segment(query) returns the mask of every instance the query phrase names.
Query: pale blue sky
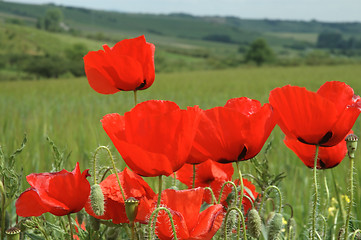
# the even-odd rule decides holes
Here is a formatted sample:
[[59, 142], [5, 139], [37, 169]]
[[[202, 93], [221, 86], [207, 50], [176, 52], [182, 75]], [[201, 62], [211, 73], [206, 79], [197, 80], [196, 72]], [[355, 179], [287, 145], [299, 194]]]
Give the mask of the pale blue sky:
[[267, 18], [271, 19], [294, 20], [315, 20], [332, 22], [349, 21], [356, 21], [361, 22], [361, 0], [100, 0], [93, 1], [87, 0], [4, 0], [7, 1], [30, 3], [47, 3], [51, 2], [60, 5], [72, 6], [106, 10], [114, 10], [123, 12], [142, 13], [169, 13], [182, 12], [202, 16], [207, 15], [234, 16], [242, 18], [260, 19]]

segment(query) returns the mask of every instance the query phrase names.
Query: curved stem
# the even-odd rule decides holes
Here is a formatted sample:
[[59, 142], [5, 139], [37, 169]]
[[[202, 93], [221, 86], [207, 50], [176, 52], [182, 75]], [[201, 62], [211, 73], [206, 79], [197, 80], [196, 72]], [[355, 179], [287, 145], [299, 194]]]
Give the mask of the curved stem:
[[[173, 239], [177, 240], [178, 239], [177, 236], [174, 223], [172, 216], [170, 212], [167, 208], [163, 207], [157, 207], [152, 213], [150, 217], [150, 220], [148, 225], [148, 229], [149, 239], [152, 239], [153, 233], [154, 235], [155, 227], [159, 211], [164, 210], [162, 211], [166, 211], [170, 220], [171, 225], [173, 233], [174, 234]], [[154, 222], [154, 226], [152, 223]], [[153, 227], [151, 226], [153, 225]]]
[[237, 161], [236, 164], [237, 168], [240, 181], [240, 188], [241, 186], [240, 193], [240, 197], [239, 208], [240, 210], [242, 206], [242, 202], [244, 193], [244, 187], [242, 175], [241, 170], [239, 166], [239, 161]]
[[203, 189], [208, 190], [209, 190], [211, 194], [212, 198], [212, 204], [216, 204], [217, 202], [217, 201], [212, 189], [210, 187], [206, 187]]
[[235, 204], [237, 201], [238, 192], [237, 187], [234, 182], [230, 181], [227, 181], [222, 185], [219, 197], [217, 204], [219, 204], [222, 198], [222, 196], [225, 185], [230, 184], [233, 186], [235, 193]]
[[[227, 240], [227, 223], [228, 217], [230, 213], [230, 212], [234, 210], [238, 212], [240, 219], [241, 217], [243, 232], [243, 239], [247, 240], [247, 237], [245, 223], [244, 217], [241, 210], [236, 207], [233, 207], [229, 209], [226, 214], [224, 224], [225, 224], [224, 229], [224, 239]], [[238, 236], [238, 240], [239, 238], [239, 227], [237, 232]]]
[[352, 239], [350, 240], [354, 240], [356, 236], [357, 233], [361, 233], [361, 230], [360, 229], [356, 229], [353, 234], [352, 237]]
[[196, 174], [196, 166], [197, 165], [193, 164], [193, 178], [192, 185], [192, 189], [195, 188], [195, 184]]
[[316, 215], [317, 209], [318, 195], [317, 176], [317, 164], [319, 147], [320, 146], [316, 145], [315, 157], [314, 162], [313, 175], [314, 193], [313, 205], [312, 214], [312, 222], [311, 235], [310, 235], [312, 240], [314, 240], [316, 237]]
[[[115, 162], [112, 155], [110, 149], [105, 146], [99, 146], [96, 150], [94, 154], [93, 159], [94, 163], [96, 161], [96, 157], [99, 151], [102, 150], [102, 149], [107, 151], [110, 161], [111, 161], [114, 173], [117, 179], [118, 184], [124, 201], [126, 200], [124, 192], [119, 178], [115, 164]], [[95, 181], [96, 183], [96, 179], [94, 176]], [[95, 163], [94, 164], [95, 166]], [[94, 174], [95, 176], [95, 173]]]
[[254, 203], [250, 197], [246, 195], [243, 196], [248, 199], [251, 204], [252, 208], [254, 208]]
[[347, 211], [345, 226], [345, 235], [344, 239], [347, 239], [349, 224], [351, 212], [353, 201], [353, 181], [354, 183], [353, 176], [354, 160], [355, 159], [350, 157], [350, 168], [349, 173], [350, 171], [349, 186], [350, 184], [349, 191], [349, 200], [350, 200]]
[[264, 197], [262, 199], [260, 206], [260, 211], [262, 210], [263, 206], [265, 200], [264, 200], [267, 195], [267, 192], [272, 189], [276, 190], [278, 192], [279, 200], [279, 206], [278, 213], [281, 213], [282, 207], [282, 197], [281, 192], [278, 187], [277, 187], [273, 185], [270, 185], [272, 186], [268, 186], [265, 190], [264, 193]]

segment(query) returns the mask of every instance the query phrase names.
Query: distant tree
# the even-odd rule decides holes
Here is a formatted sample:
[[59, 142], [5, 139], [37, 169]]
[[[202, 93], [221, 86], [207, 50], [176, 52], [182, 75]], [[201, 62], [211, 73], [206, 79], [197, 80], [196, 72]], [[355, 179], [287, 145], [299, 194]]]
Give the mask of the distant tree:
[[248, 62], [254, 62], [259, 66], [263, 64], [264, 63], [272, 61], [274, 58], [274, 54], [272, 50], [264, 39], [258, 39], [253, 42], [252, 42], [245, 55], [245, 61]]
[[47, 9], [43, 22], [44, 20], [44, 29], [48, 31], [54, 32], [58, 32], [62, 30], [60, 24], [62, 22], [63, 18], [63, 14], [61, 10], [57, 8], [53, 8], [48, 10]]
[[323, 32], [318, 35], [317, 44], [316, 46], [319, 48], [327, 48], [331, 49], [342, 48], [345, 46], [345, 42], [341, 33], [328, 31], [329, 32]]

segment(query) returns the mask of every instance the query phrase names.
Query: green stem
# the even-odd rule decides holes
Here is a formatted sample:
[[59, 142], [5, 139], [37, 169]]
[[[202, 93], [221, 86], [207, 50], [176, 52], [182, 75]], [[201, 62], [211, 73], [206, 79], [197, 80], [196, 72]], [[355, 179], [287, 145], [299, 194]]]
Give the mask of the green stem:
[[195, 188], [195, 184], [196, 174], [196, 166], [197, 165], [193, 164], [193, 176], [192, 189]]
[[176, 183], [176, 178], [177, 180], [176, 173], [177, 172], [172, 173], [174, 174], [173, 177], [174, 177], [173, 180], [173, 185], [175, 188], [177, 184]]
[[[5, 187], [4, 185], [2, 189], [3, 191], [1, 193], [1, 220], [2, 218], [1, 225], [1, 240], [4, 240], [5, 238], [5, 225], [6, 209], [5, 210], [6, 196]], [[1, 185], [2, 183], [2, 182], [0, 183]], [[2, 181], [1, 179], [0, 181]]]
[[282, 197], [280, 189], [276, 186], [272, 185], [266, 188], [264, 192], [264, 196], [262, 198], [260, 205], [260, 211], [262, 210], [264, 202], [268, 194], [266, 193], [270, 190], [273, 189], [277, 191], [279, 198], [279, 206], [278, 213], [281, 213], [282, 207]]
[[[174, 223], [172, 216], [170, 212], [167, 208], [163, 207], [157, 207], [152, 213], [150, 217], [150, 220], [148, 225], [148, 229], [149, 239], [152, 239], [153, 234], [155, 230], [155, 226], [156, 224], [159, 211], [163, 210], [164, 211], [167, 213], [170, 220], [171, 225], [173, 233], [174, 234], [173, 239], [176, 240], [178, 239], [177, 236]], [[154, 222], [154, 226], [152, 223]], [[151, 226], [153, 225], [153, 227]]]
[[236, 164], [238, 172], [240, 183], [240, 188], [241, 186], [240, 192], [240, 196], [239, 209], [243, 209], [240, 207], [242, 207], [242, 203], [244, 192], [244, 187], [242, 175], [241, 170], [239, 166], [239, 161], [237, 161]]
[[212, 204], [216, 204], [217, 202], [216, 198], [213, 191], [210, 187], [206, 187], [203, 189], [208, 190], [209, 190], [211, 194], [212, 198]]
[[316, 145], [315, 157], [314, 162], [313, 175], [314, 193], [313, 205], [312, 214], [312, 222], [311, 235], [311, 239], [314, 240], [316, 237], [316, 215], [317, 209], [318, 195], [317, 176], [317, 164], [319, 147], [320, 146]]
[[157, 209], [160, 205], [161, 201], [162, 183], [162, 175], [160, 175], [158, 179], [158, 187], [159, 185], [158, 190], [159, 191], [158, 194]]
[[134, 95], [134, 102], [136, 106], [137, 104], [137, 90], [135, 90], [133, 91]]
[[133, 221], [133, 224], [130, 225], [131, 229], [131, 239], [133, 240], [137, 239], [135, 237], [135, 227], [134, 229], [135, 225]]
[[328, 208], [330, 195], [328, 186], [327, 181], [326, 175], [324, 171], [323, 177], [324, 175], [324, 182], [326, 194], [326, 202], [324, 208], [326, 212], [326, 217], [328, 217], [328, 210], [327, 210]]
[[349, 191], [349, 196], [350, 194], [349, 200], [350, 200], [347, 211], [345, 226], [345, 235], [344, 239], [347, 239], [348, 232], [349, 226], [349, 224], [351, 212], [353, 201], [353, 181], [354, 183], [353, 177], [354, 159], [354, 158], [349, 157], [350, 161], [350, 168], [349, 173], [350, 171], [349, 186], [350, 184]]
[[[105, 146], [99, 146], [95, 151], [93, 158], [93, 163], [94, 161], [93, 167], [94, 165], [94, 172], [95, 170], [95, 165], [96, 157], [99, 151], [103, 149], [107, 151], [110, 161], [111, 161], [114, 173], [117, 179], [118, 184], [121, 191], [122, 196], [124, 201], [126, 200], [124, 192], [119, 178], [115, 164], [115, 162], [112, 155], [110, 149]], [[96, 183], [96, 178], [94, 175], [94, 180]], [[94, 174], [95, 176], [95, 171]]]
[[[245, 225], [245, 220], [241, 210], [236, 207], [233, 207], [229, 209], [226, 214], [224, 224], [225, 224], [224, 229], [224, 239], [227, 240], [227, 223], [228, 217], [231, 211], [233, 211], [233, 210], [238, 212], [240, 219], [241, 217], [243, 232], [243, 239], [246, 240], [247, 240], [247, 237]], [[238, 238], [239, 240], [239, 227], [237, 230]]]
[[72, 226], [72, 220], [70, 214], [67, 215], [69, 224], [70, 232], [70, 239], [73, 239], [73, 226], [72, 228], [73, 224]]
[[225, 182], [223, 185], [222, 185], [219, 197], [217, 204], [219, 204], [222, 198], [222, 196], [224, 188], [227, 184], [231, 184], [233, 186], [235, 193], [235, 203], [236, 205], [238, 194], [238, 192], [237, 187], [234, 182], [230, 181]]

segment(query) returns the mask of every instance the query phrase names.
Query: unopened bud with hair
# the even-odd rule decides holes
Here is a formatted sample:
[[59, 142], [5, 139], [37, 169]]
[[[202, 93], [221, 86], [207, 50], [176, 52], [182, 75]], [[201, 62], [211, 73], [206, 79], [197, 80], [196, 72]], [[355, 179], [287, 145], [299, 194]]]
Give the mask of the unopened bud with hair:
[[90, 199], [91, 207], [93, 211], [96, 215], [100, 216], [104, 214], [104, 196], [101, 188], [99, 184], [94, 184], [91, 188]]
[[268, 239], [271, 240], [277, 240], [282, 229], [283, 223], [282, 214], [278, 213], [275, 213], [271, 220], [270, 220], [268, 228]]
[[260, 217], [256, 209], [252, 208], [248, 213], [247, 229], [249, 234], [254, 238], [259, 238], [261, 233], [261, 228], [262, 222]]
[[286, 229], [288, 237], [288, 239], [292, 240], [295, 239], [296, 239], [296, 225], [297, 227], [295, 219], [292, 217], [288, 220], [287, 224], [287, 228]]

